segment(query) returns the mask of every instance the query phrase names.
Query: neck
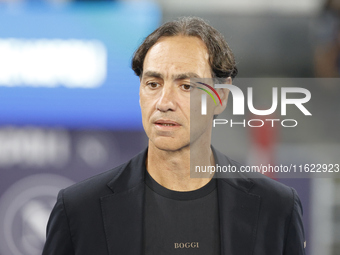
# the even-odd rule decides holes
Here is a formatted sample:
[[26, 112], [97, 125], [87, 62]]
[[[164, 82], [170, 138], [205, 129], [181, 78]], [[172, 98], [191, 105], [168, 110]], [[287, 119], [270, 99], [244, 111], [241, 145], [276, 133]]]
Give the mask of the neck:
[[146, 162], [147, 170], [154, 180], [167, 189], [178, 191], [190, 191], [198, 189], [207, 184], [211, 179], [213, 175], [208, 173], [203, 176], [201, 175], [197, 178], [190, 178], [190, 166], [191, 166], [191, 171], [194, 171], [195, 166], [192, 166], [194, 161], [196, 166], [204, 166], [202, 165], [210, 166], [215, 165], [213, 154], [210, 146], [206, 146], [199, 148], [196, 146], [191, 145], [175, 151], [171, 151], [161, 150], [157, 148], [150, 142], [149, 143], [148, 154]]

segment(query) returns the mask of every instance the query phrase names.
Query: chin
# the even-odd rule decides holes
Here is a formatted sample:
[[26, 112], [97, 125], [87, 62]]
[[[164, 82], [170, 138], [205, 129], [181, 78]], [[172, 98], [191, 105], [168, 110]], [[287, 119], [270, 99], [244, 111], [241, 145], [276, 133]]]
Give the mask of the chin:
[[169, 139], [156, 139], [159, 140], [153, 143], [153, 144], [157, 149], [165, 151], [171, 151], [173, 152], [178, 151], [186, 147], [189, 147], [189, 143], [183, 143], [183, 141], [177, 142], [178, 141], [173, 141], [173, 139], [170, 140], [172, 141], [165, 141]]

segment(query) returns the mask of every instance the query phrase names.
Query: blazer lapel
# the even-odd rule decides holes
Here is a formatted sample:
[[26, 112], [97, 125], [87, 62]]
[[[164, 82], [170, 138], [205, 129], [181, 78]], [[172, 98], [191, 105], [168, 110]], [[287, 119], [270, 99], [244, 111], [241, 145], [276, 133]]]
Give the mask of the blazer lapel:
[[[256, 233], [260, 208], [260, 196], [253, 194], [249, 192], [253, 185], [252, 181], [246, 178], [240, 173], [233, 173], [235, 174], [222, 176], [217, 175], [218, 179], [217, 183], [220, 219], [221, 251], [221, 255], [249, 255], [253, 254], [254, 247], [256, 240]], [[235, 165], [224, 155], [217, 151], [213, 148], [214, 157], [216, 162], [221, 166]]]
[[229, 183], [222, 179], [218, 181], [218, 193], [219, 203], [220, 219], [221, 249], [223, 255], [251, 255], [253, 251], [255, 243], [257, 224], [260, 206], [260, 197], [245, 192], [233, 186]]
[[114, 193], [101, 198], [101, 203], [103, 220], [109, 255], [142, 255], [143, 249], [143, 235], [144, 193], [145, 186], [144, 182], [145, 162], [147, 151], [147, 149], [139, 155], [131, 160], [127, 165], [122, 167], [116, 177], [107, 185]]
[[141, 255], [143, 248], [143, 227], [142, 229], [143, 218], [144, 184], [142, 183], [133, 189], [125, 192], [104, 197], [101, 199], [101, 203], [103, 215], [104, 225], [108, 249], [110, 255]]

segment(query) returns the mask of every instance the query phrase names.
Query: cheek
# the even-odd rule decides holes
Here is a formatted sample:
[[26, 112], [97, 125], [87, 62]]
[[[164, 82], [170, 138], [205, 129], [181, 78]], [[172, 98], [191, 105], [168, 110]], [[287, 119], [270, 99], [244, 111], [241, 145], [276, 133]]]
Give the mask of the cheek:
[[142, 118], [143, 122], [147, 122], [148, 116], [150, 115], [150, 111], [146, 104], [142, 102], [141, 104], [141, 108]]
[[144, 120], [146, 112], [146, 108], [147, 104], [146, 105], [145, 99], [141, 93], [140, 92], [140, 97], [139, 102], [141, 110], [142, 115], [142, 119], [144, 123]]
[[147, 123], [153, 113], [155, 109], [155, 104], [153, 99], [144, 95], [140, 95], [140, 103], [142, 118], [143, 123]]

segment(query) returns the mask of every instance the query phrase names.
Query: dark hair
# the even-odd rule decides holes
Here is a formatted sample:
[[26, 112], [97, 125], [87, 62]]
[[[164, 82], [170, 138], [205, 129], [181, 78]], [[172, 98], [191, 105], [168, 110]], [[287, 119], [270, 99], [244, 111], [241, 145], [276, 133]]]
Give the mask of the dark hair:
[[204, 21], [203, 19], [195, 17], [182, 17], [177, 20], [165, 23], [148, 36], [136, 51], [134, 54], [132, 61], [132, 68], [137, 76], [141, 76], [143, 72], [143, 65], [145, 57], [148, 51], [161, 37], [182, 35], [187, 36], [192, 36], [200, 38], [205, 44], [208, 50], [210, 64], [212, 72], [212, 76], [215, 78], [227, 78], [229, 77], [234, 78], [237, 74], [238, 71], [235, 62], [234, 56], [222, 34]]

